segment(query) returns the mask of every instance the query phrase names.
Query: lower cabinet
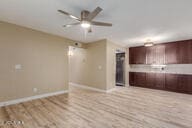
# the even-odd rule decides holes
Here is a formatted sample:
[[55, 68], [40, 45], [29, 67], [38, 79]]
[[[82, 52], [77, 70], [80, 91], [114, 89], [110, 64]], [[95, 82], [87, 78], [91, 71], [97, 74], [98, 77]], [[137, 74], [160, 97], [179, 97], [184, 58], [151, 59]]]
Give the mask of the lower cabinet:
[[146, 83], [145, 84], [146, 80], [146, 73], [139, 73], [133, 72], [129, 72], [129, 84], [132, 86], [137, 86], [144, 87]]
[[191, 76], [187, 76], [189, 77], [188, 81], [189, 81], [188, 83], [189, 87], [188, 85], [189, 91], [188, 91], [191, 95], [192, 93], [192, 75], [189, 75]]
[[192, 92], [192, 88], [190, 86], [190, 80], [192, 77], [190, 79], [190, 75], [179, 75], [178, 77], [177, 90], [182, 93], [191, 93]]
[[144, 87], [146, 88], [157, 89], [170, 91], [184, 93], [192, 94], [192, 75], [186, 75], [174, 74], [156, 73], [148, 73], [134, 72], [130, 72], [129, 75], [129, 84], [132, 86]]
[[178, 82], [178, 75], [174, 74], [166, 74], [165, 80], [166, 82], [165, 86], [165, 90], [173, 91], [177, 91], [177, 88], [178, 84], [177, 86]]
[[133, 86], [137, 85], [135, 83], [135, 74], [137, 73], [133, 72], [129, 72], [129, 85]]
[[162, 91], [165, 87], [165, 74], [163, 73], [155, 73], [156, 79], [155, 88], [158, 89], [162, 89]]
[[146, 87], [151, 88], [155, 88], [156, 80], [156, 74], [154, 73], [146, 73]]
[[135, 80], [135, 85], [142, 87], [145, 87], [146, 83], [146, 73], [136, 73], [134, 77], [135, 78], [134, 82]]

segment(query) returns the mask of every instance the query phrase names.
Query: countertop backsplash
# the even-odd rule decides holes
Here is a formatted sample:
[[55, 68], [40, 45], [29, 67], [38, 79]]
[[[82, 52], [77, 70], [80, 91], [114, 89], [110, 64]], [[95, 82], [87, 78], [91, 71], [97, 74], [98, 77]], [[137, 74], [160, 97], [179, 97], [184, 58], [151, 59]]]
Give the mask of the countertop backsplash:
[[155, 68], [151, 65], [138, 65], [134, 64], [136, 65], [130, 65], [130, 67], [129, 71], [132, 72], [148, 72], [161, 73], [165, 73], [180, 74], [191, 74], [192, 76], [192, 64], [176, 64], [166, 65], [164, 68], [164, 65], [160, 66], [158, 66]]

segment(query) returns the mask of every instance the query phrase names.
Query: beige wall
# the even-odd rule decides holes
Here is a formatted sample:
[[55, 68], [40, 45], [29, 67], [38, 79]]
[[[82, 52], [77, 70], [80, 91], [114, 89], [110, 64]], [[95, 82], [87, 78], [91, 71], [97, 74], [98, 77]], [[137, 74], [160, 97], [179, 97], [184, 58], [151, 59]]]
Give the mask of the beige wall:
[[[105, 90], [113, 88], [115, 85], [115, 50], [120, 48], [124, 49], [108, 40], [102, 40], [83, 45], [84, 48], [76, 48], [74, 51], [74, 55], [70, 57], [70, 67], [68, 64], [68, 48], [70, 45], [74, 46], [75, 41], [60, 37], [44, 33], [30, 29], [8, 23], [0, 22], [0, 88], [0, 102], [10, 100], [41, 94], [63, 90], [67, 90], [68, 86], [69, 78], [71, 82]], [[21, 69], [15, 69], [15, 65], [21, 64]], [[36, 93], [32, 91], [35, 88], [39, 89]], [[70, 72], [70, 76], [68, 77], [68, 71]]]
[[88, 68], [87, 57], [87, 50], [83, 48], [71, 47], [70, 45], [70, 50], [73, 55], [69, 56], [69, 80], [70, 82], [82, 84], [86, 82], [83, 82], [87, 80], [88, 73], [87, 72]]
[[85, 45], [85, 49], [76, 48], [74, 51], [73, 49], [74, 55], [70, 57], [70, 81], [73, 83], [82, 84], [80, 85], [85, 85], [96, 88], [106, 90], [106, 40], [102, 40], [94, 42]]
[[[46, 93], [64, 90], [68, 90], [68, 57], [67, 53], [69, 44], [74, 43], [73, 41], [63, 38], [36, 31], [22, 27], [11, 24], [0, 22], [0, 102], [9, 100], [31, 96]], [[16, 70], [15, 67], [16, 64], [21, 64], [22, 68], [20, 70]], [[37, 93], [32, 92], [34, 87], [38, 89]]]
[[[126, 49], [120, 46], [119, 46], [108, 40], [99, 40], [101, 41], [93, 42], [91, 43], [86, 45], [86, 48], [82, 49], [83, 48], [78, 48], [72, 49], [72, 50], [74, 54], [70, 58], [70, 82], [88, 86], [100, 89], [107, 90], [114, 88], [115, 87], [116, 61], [116, 50], [118, 49], [126, 52]], [[127, 74], [125, 71], [126, 84], [128, 83], [127, 80]], [[126, 60], [125, 59], [127, 65], [127, 58]]]

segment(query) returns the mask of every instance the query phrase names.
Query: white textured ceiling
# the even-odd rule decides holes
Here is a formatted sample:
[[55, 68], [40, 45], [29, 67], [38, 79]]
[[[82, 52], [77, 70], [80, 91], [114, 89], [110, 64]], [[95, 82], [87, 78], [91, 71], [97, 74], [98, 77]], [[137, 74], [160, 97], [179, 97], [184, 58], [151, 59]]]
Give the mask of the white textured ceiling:
[[[101, 39], [106, 38], [121, 45], [128, 46], [138, 45], [143, 44], [144, 41], [149, 38], [156, 43], [178, 40], [187, 39], [192, 39], [192, 0], [0, 0], [0, 20], [31, 28], [45, 32], [69, 38], [75, 40], [83, 42], [89, 42]], [[75, 15], [76, 16], [80, 16], [80, 11], [85, 9], [91, 11], [99, 5], [103, 10], [96, 18], [95, 20], [109, 22], [113, 23], [113, 27], [93, 27], [93, 33], [89, 34], [85, 34], [83, 29], [79, 26], [68, 28], [63, 28], [62, 25], [75, 22], [76, 21], [57, 12], [58, 9], [62, 9]]]

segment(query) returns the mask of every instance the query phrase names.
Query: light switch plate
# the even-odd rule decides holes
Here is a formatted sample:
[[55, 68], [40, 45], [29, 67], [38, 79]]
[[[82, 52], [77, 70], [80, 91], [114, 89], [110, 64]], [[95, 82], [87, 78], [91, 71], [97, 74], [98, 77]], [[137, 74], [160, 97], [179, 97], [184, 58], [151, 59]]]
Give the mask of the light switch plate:
[[22, 69], [22, 65], [20, 64], [16, 64], [15, 67], [16, 70], [18, 70]]
[[35, 93], [39, 90], [37, 88], [33, 88], [33, 92]]

